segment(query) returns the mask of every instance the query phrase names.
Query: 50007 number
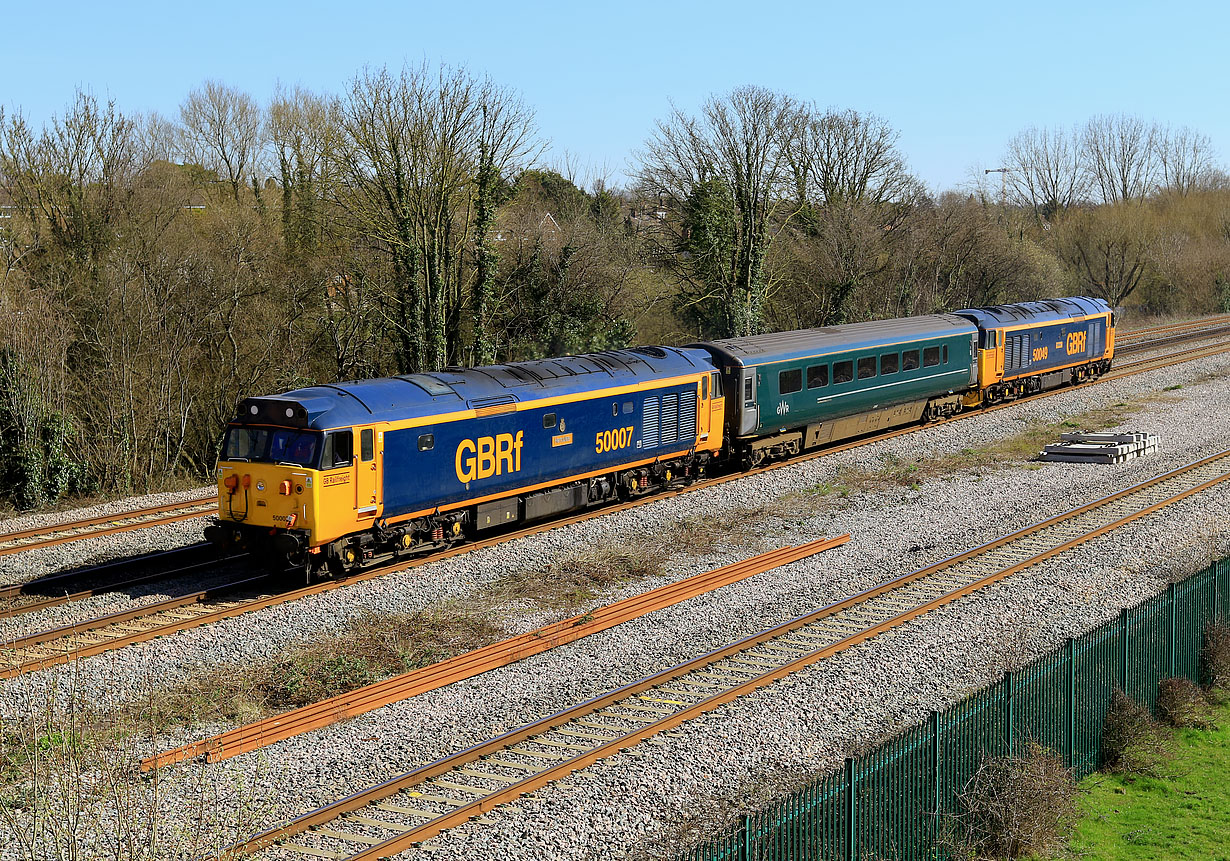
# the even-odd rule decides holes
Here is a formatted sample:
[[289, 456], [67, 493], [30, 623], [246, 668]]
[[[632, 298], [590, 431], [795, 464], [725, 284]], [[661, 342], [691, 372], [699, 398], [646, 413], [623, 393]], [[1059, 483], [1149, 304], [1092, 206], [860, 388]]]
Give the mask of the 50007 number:
[[627, 427], [613, 430], [603, 431], [596, 434], [596, 452], [600, 454], [625, 448], [631, 445], [633, 434], [633, 427]]

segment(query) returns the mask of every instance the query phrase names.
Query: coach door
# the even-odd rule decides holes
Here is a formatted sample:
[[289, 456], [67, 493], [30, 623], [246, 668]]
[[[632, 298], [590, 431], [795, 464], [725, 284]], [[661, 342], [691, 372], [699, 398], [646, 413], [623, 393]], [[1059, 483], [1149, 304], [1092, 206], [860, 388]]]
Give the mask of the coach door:
[[377, 467], [375, 433], [373, 428], [364, 428], [359, 431], [359, 439], [355, 489], [355, 503], [356, 513], [360, 519], [374, 517], [377, 509], [376, 491]]

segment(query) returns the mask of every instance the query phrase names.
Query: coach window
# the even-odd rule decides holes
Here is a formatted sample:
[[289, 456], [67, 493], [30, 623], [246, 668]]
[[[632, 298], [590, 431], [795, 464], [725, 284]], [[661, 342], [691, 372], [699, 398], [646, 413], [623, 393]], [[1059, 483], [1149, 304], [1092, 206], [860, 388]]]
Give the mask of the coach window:
[[899, 355], [895, 353], [880, 354], [880, 375], [896, 374], [899, 367]]
[[927, 367], [937, 366], [940, 362], [940, 350], [938, 346], [924, 348], [923, 354], [924, 366]]
[[853, 361], [841, 361], [833, 364], [833, 380], [834, 384], [840, 384], [850, 382], [853, 378]]
[[321, 469], [330, 469], [349, 465], [353, 457], [353, 435], [351, 431], [347, 430], [327, 434], [321, 464]]
[[802, 386], [802, 371], [798, 368], [779, 372], [779, 393], [783, 395], [797, 392], [801, 390]]
[[868, 357], [862, 357], [858, 359], [858, 377], [860, 380], [870, 378], [876, 376], [876, 357], [872, 356]]
[[807, 368], [807, 388], [811, 389], [828, 386], [829, 372], [828, 365], [814, 365]]
[[557, 418], [555, 413], [548, 413], [543, 416], [542, 424], [544, 429], [550, 429], [555, 427], [557, 422]]
[[749, 375], [744, 381], [744, 397], [745, 403], [751, 403], [753, 398], [753, 383], [752, 379]]
[[920, 355], [918, 350], [910, 350], [902, 353], [902, 370], [907, 371], [914, 370], [919, 368], [919, 361]]
[[368, 463], [374, 459], [374, 430], [370, 428], [361, 430], [361, 460]]
[[942, 346], [942, 363], [947, 366], [949, 359], [949, 349], [947, 345]]
[[427, 434], [423, 434], [418, 437], [418, 449], [420, 452], [425, 451], [431, 451], [434, 447], [434, 434], [429, 433]]

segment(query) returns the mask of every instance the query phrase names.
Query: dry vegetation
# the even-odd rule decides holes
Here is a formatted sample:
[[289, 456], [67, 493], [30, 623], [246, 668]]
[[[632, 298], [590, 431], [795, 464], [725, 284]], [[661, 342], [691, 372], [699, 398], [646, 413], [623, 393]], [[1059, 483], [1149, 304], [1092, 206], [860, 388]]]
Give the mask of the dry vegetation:
[[1103, 730], [1102, 750], [1103, 770], [1124, 774], [1138, 774], [1161, 777], [1175, 753], [1174, 740], [1146, 708], [1116, 688], [1112, 694]]
[[1020, 756], [986, 758], [959, 795], [959, 813], [945, 824], [947, 848], [956, 857], [972, 859], [1014, 859], [1030, 856], [1041, 858], [1056, 857], [1065, 848], [1079, 818], [1078, 791], [1072, 772], [1063, 765], [1063, 757], [1031, 741]]

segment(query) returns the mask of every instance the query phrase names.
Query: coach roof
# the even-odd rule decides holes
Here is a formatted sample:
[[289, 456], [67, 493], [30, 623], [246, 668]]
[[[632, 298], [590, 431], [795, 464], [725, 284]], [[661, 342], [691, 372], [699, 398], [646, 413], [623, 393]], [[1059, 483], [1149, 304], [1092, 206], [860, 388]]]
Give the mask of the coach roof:
[[448, 368], [436, 373], [407, 375], [308, 387], [274, 396], [245, 399], [240, 405], [235, 421], [278, 424], [324, 429], [425, 417], [448, 412], [576, 394], [693, 374], [713, 367], [708, 355], [702, 351], [667, 347], [640, 347], [632, 349], [471, 368]]
[[864, 322], [827, 327], [721, 340], [690, 345], [703, 348], [743, 366], [753, 366], [807, 358], [829, 354], [878, 349], [890, 345], [947, 336], [976, 334], [976, 329], [968, 320], [951, 315], [928, 315], [916, 317]]

